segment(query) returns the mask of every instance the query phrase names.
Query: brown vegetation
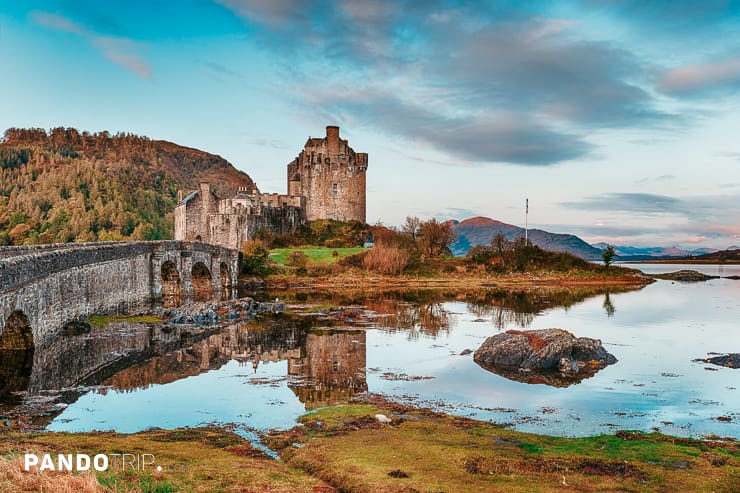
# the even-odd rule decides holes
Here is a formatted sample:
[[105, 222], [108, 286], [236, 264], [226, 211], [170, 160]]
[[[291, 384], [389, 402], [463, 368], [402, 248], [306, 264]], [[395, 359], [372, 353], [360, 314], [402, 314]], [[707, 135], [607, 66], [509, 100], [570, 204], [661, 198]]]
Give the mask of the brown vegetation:
[[[303, 425], [287, 432], [277, 432], [268, 439], [287, 463], [327, 482], [341, 491], [354, 492], [446, 491], [487, 492], [495, 491], [522, 492], [568, 490], [584, 491], [735, 491], [739, 467], [736, 443], [730, 440], [715, 443], [650, 434], [635, 433], [631, 439], [608, 435], [580, 438], [549, 437], [517, 432], [473, 419], [448, 416], [426, 409], [417, 409], [372, 395], [360, 397], [355, 405], [321, 409], [302, 418]], [[394, 417], [392, 426], [381, 426], [372, 418], [377, 412]]]
[[0, 490], [4, 493], [19, 493], [35, 491], [49, 493], [103, 493], [112, 491], [101, 486], [94, 474], [87, 472], [76, 474], [68, 472], [41, 472], [37, 470], [24, 471], [24, 458], [7, 459], [0, 456]]

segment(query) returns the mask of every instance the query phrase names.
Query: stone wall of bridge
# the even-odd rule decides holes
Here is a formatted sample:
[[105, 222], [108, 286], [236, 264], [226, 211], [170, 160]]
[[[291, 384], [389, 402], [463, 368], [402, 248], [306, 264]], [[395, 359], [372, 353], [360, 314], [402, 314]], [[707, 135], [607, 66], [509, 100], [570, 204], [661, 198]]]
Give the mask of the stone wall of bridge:
[[[22, 312], [28, 320], [35, 345], [42, 344], [52, 339], [67, 322], [94, 314], [125, 313], [163, 296], [162, 267], [166, 261], [177, 271], [177, 290], [186, 299], [195, 294], [196, 285], [208, 287], [218, 297], [225, 288], [236, 285], [238, 264], [238, 252], [218, 246], [196, 243], [173, 241], [155, 242], [117, 242], [63, 246], [32, 249], [22, 247], [15, 252], [6, 248], [0, 255], [0, 338], [9, 316], [16, 312]], [[192, 272], [205, 273], [194, 285]]]

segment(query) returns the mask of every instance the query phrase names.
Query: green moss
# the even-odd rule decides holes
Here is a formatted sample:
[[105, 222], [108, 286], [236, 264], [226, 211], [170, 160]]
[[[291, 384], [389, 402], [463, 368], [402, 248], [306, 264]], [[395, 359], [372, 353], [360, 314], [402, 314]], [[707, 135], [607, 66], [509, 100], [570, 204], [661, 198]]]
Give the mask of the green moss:
[[520, 443], [516, 445], [527, 452], [532, 453], [540, 453], [544, 450], [543, 449], [537, 445], [529, 443]]
[[83, 320], [92, 326], [97, 327], [106, 325], [110, 323], [123, 322], [145, 324], [158, 324], [162, 323], [162, 319], [160, 317], [152, 315], [136, 315], [132, 316], [110, 315], [95, 315]]

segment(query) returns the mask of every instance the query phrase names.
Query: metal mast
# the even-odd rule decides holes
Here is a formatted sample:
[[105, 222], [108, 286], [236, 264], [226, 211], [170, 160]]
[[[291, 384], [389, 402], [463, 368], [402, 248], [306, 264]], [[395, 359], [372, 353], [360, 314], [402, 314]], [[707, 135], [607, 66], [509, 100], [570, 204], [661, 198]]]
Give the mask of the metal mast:
[[528, 198], [526, 198], [525, 201], [525, 245], [528, 245]]

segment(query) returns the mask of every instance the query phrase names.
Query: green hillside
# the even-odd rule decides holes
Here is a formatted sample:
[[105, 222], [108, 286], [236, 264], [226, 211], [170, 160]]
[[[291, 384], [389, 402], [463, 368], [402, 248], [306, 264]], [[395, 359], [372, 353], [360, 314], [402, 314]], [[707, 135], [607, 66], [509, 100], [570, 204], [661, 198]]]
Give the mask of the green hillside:
[[173, 235], [173, 212], [177, 202], [177, 189], [194, 190], [200, 182], [209, 182], [216, 193], [225, 196], [235, 192], [238, 186], [254, 186], [252, 179], [219, 156], [167, 142], [129, 134], [88, 133], [69, 128], [41, 129], [11, 129], [6, 131], [0, 145], [0, 245], [128, 239], [170, 239]]

